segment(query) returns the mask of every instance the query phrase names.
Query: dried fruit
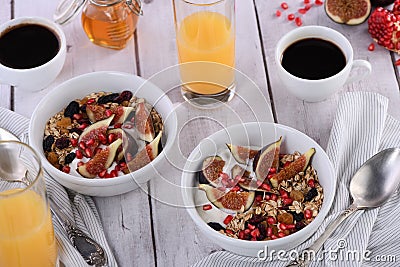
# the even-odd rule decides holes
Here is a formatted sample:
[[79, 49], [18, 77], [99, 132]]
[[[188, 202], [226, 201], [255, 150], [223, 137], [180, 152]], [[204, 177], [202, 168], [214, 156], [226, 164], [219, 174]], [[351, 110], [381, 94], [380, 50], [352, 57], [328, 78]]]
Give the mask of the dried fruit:
[[394, 3], [394, 0], [371, 0], [371, 2], [372, 6], [383, 7]]
[[213, 222], [209, 222], [208, 225], [212, 228], [217, 231], [224, 230], [226, 229], [219, 224], [220, 223]]
[[202, 165], [202, 171], [200, 175], [202, 175], [208, 183], [210, 183], [215, 186], [217, 185], [216, 181], [217, 181], [219, 177], [223, 170], [224, 165], [225, 167], [225, 162], [221, 157], [217, 156], [211, 156], [206, 158], [205, 158]]
[[151, 142], [154, 138], [155, 134], [152, 118], [150, 112], [143, 101], [142, 101], [137, 104], [137, 105], [135, 113], [135, 126], [139, 134], [139, 138], [147, 142]]
[[119, 98], [119, 94], [117, 93], [110, 93], [112, 94], [105, 95], [98, 98], [97, 103], [100, 104], [104, 104], [113, 102], [118, 96]]
[[68, 147], [70, 144], [70, 139], [67, 137], [63, 136], [59, 138], [55, 141], [55, 146], [59, 149], [63, 149]]
[[292, 215], [294, 220], [297, 222], [299, 222], [303, 220], [304, 218], [304, 214], [301, 212], [297, 213], [295, 212], [291, 212]]
[[199, 184], [199, 189], [205, 191], [208, 199], [211, 202], [217, 207], [227, 212], [232, 213], [243, 211], [247, 211], [252, 205], [254, 201], [255, 196], [255, 192], [233, 192], [231, 191], [226, 193], [220, 190], [209, 185]]
[[311, 159], [315, 152], [315, 148], [311, 148], [297, 159], [295, 161], [290, 163], [289, 165], [285, 167], [279, 172], [270, 179], [271, 183], [273, 187], [278, 187], [278, 184], [284, 180], [285, 180], [289, 179], [293, 177], [298, 173], [305, 170], [309, 164], [311, 160]]
[[54, 144], [55, 139], [53, 135], [48, 135], [43, 141], [43, 150], [46, 152], [50, 152], [52, 148], [53, 142]]
[[[366, 21], [371, 11], [371, 5], [370, 0], [325, 0], [325, 11], [329, 18], [338, 23], [350, 25], [357, 25], [362, 23]], [[320, 0], [316, 0], [316, 4], [318, 5], [318, 3], [323, 4]]]
[[316, 188], [311, 188], [307, 193], [304, 198], [305, 201], [310, 201], [319, 194], [318, 193], [318, 192]]
[[276, 169], [278, 168], [279, 160], [279, 156], [280, 146], [282, 141], [282, 137], [280, 137], [279, 140], [269, 145], [268, 145], [259, 151], [255, 157], [253, 163], [253, 169], [255, 173], [258, 180], [263, 181], [266, 179], [269, 172], [270, 168], [274, 168]]
[[65, 109], [64, 112], [64, 116], [66, 117], [70, 117], [72, 119], [74, 114], [79, 113], [80, 111], [79, 103], [75, 101], [71, 101]]
[[257, 155], [258, 151], [259, 150], [254, 150], [248, 147], [235, 145], [231, 144], [226, 144], [232, 155], [237, 162], [245, 165], [248, 159], [252, 159]]
[[66, 155], [64, 163], [67, 164], [69, 164], [75, 159], [76, 155], [74, 152], [72, 152]]
[[92, 105], [87, 105], [86, 110], [87, 115], [89, 119], [92, 123], [102, 120], [109, 117], [110, 116], [105, 116], [106, 110], [106, 108], [105, 107], [101, 105], [91, 104]]
[[381, 7], [376, 8], [372, 13], [368, 21], [368, 31], [373, 39], [380, 45], [385, 47], [385, 48], [396, 52], [400, 52], [400, 28], [399, 24], [400, 18], [400, 0], [396, 0], [394, 3], [393, 9], [394, 10], [390, 11]]
[[118, 97], [114, 99], [114, 103], [115, 102], [120, 104], [125, 101], [130, 101], [133, 96], [133, 93], [130, 91], [126, 90], [122, 92], [121, 93]]

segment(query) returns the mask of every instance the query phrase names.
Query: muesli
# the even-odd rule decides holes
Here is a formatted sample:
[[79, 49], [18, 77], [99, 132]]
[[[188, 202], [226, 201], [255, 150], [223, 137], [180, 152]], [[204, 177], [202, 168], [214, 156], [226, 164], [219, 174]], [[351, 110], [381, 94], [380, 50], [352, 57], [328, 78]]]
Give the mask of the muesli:
[[159, 153], [162, 148], [160, 140], [162, 135], [163, 123], [161, 116], [145, 99], [134, 96], [131, 91], [127, 90], [120, 93], [102, 92], [95, 92], [82, 98], [72, 101], [63, 109], [49, 119], [44, 130], [43, 147], [46, 158], [56, 168], [64, 172], [73, 174], [87, 178], [113, 178], [137, 170], [152, 161]]

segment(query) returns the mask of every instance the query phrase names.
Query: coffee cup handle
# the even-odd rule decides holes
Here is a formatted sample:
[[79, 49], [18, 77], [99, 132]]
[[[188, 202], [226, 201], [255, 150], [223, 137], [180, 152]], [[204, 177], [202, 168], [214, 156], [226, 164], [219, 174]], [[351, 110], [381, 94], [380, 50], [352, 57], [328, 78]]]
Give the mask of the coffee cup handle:
[[349, 77], [345, 83], [346, 84], [347, 84], [364, 79], [366, 77], [371, 74], [372, 70], [372, 66], [371, 65], [368, 61], [364, 60], [354, 60], [352, 65], [352, 69], [351, 71], [355, 68], [363, 68], [366, 70], [362, 72], [363, 73], [353, 75]]

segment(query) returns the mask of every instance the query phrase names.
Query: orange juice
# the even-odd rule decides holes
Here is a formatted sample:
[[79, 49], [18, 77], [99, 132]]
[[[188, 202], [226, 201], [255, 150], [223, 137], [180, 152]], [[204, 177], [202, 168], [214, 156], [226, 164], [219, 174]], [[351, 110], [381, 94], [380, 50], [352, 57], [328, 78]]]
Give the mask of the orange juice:
[[23, 192], [19, 189], [12, 189], [0, 193], [0, 267], [19, 267], [23, 266], [36, 267], [51, 267], [55, 266], [57, 256], [56, 243], [49, 209], [42, 197], [32, 190], [27, 190]]
[[[200, 11], [192, 14], [183, 19], [179, 27], [177, 34], [177, 43], [180, 63], [197, 62], [185, 65], [181, 65], [180, 69], [182, 83], [191, 91], [200, 94], [217, 94], [222, 92], [233, 85], [234, 79], [234, 70], [233, 70], [235, 58], [235, 39], [234, 26], [227, 17], [217, 12], [205, 11]], [[208, 62], [214, 62], [218, 64], [212, 64]]]

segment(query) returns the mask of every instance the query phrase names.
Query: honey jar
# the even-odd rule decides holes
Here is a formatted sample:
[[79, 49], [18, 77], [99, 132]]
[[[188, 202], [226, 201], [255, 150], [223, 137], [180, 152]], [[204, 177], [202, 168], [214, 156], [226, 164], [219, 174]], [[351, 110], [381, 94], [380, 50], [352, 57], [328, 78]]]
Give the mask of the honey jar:
[[141, 0], [135, 0], [63, 0], [57, 8], [54, 18], [59, 24], [64, 24], [70, 21], [82, 10], [81, 19], [83, 28], [90, 41], [97, 45], [108, 48], [120, 50], [124, 48], [132, 37], [136, 27], [139, 17], [142, 13]]

